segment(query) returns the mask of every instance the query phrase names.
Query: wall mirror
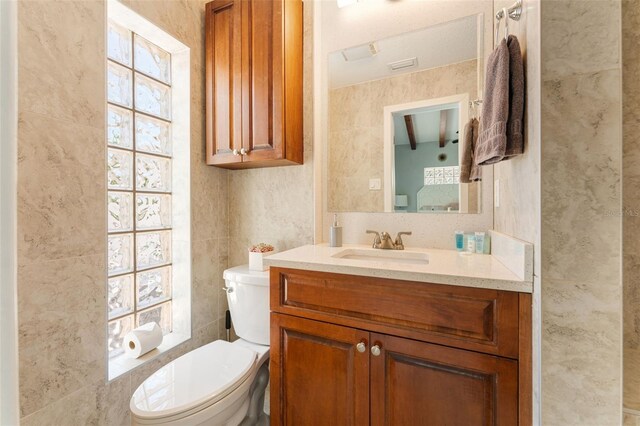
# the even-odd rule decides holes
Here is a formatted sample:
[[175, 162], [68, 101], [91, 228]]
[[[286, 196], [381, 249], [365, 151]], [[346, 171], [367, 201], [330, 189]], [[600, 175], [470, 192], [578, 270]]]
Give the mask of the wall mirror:
[[483, 15], [477, 14], [441, 24], [331, 52], [328, 57], [327, 207], [329, 212], [403, 212], [452, 214], [457, 213], [480, 213], [480, 182], [459, 183], [459, 171], [465, 124], [477, 111], [474, 103], [482, 92], [483, 46]]

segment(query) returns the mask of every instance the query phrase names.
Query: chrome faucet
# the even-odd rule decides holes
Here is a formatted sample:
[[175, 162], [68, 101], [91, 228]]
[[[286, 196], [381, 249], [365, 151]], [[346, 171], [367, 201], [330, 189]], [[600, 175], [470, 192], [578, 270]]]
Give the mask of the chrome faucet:
[[374, 240], [372, 246], [375, 249], [387, 249], [404, 250], [404, 246], [401, 235], [411, 235], [411, 232], [399, 232], [394, 242], [391, 238], [390, 233], [384, 232], [378, 233], [377, 231], [367, 230], [366, 233], [371, 234], [375, 234]]

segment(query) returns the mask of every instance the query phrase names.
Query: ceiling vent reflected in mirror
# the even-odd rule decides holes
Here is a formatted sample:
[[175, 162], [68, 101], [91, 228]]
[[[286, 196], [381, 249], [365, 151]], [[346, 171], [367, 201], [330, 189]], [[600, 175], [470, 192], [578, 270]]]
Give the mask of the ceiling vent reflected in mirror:
[[342, 50], [342, 55], [345, 61], [349, 62], [358, 61], [364, 59], [370, 58], [374, 56], [378, 53], [378, 49], [375, 41], [370, 43], [356, 46]]
[[416, 57], [406, 59], [397, 61], [389, 63], [387, 65], [391, 71], [396, 71], [417, 66], [418, 62]]

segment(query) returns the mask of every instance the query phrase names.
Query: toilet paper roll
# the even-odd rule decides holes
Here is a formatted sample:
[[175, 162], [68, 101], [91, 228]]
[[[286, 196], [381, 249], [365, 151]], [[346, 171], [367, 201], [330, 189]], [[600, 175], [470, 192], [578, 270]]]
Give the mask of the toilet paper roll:
[[145, 354], [159, 346], [162, 343], [163, 335], [161, 327], [156, 322], [150, 322], [139, 327], [131, 331], [125, 335], [123, 344], [126, 355], [132, 358], [137, 358]]

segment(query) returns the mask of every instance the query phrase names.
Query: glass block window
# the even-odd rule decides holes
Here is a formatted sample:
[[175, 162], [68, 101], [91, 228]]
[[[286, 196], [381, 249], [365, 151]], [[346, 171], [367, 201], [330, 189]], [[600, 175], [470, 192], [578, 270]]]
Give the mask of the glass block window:
[[171, 57], [169, 53], [135, 33], [110, 21], [108, 27], [107, 102], [108, 256], [108, 349], [110, 358], [121, 355], [124, 335], [134, 328], [149, 322], [157, 322], [165, 334], [172, 332], [172, 206]]
[[424, 168], [424, 185], [460, 184], [460, 170], [459, 166], [450, 166], [448, 167], [430, 167]]

